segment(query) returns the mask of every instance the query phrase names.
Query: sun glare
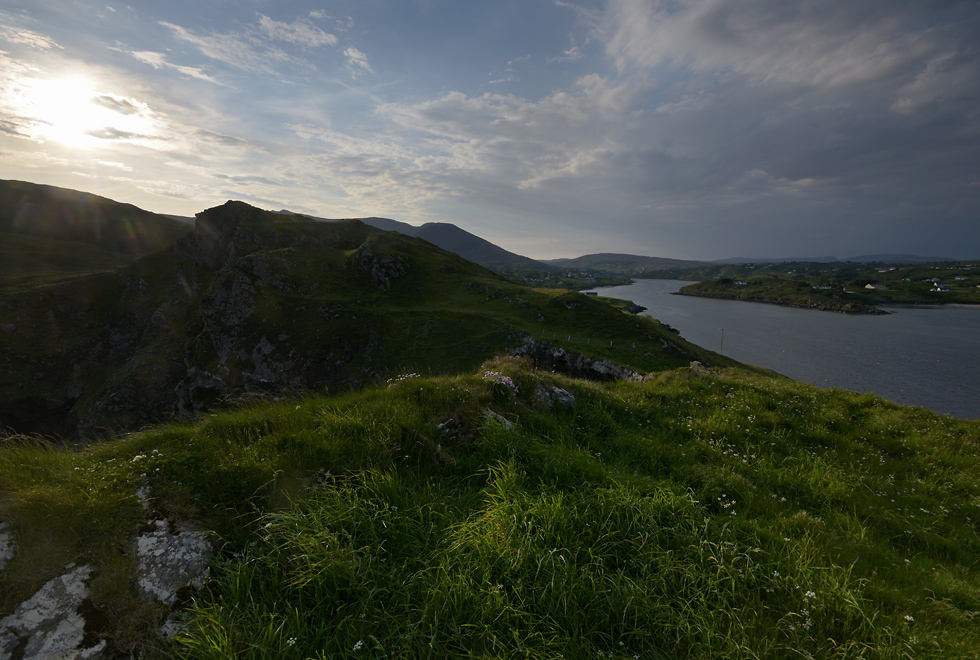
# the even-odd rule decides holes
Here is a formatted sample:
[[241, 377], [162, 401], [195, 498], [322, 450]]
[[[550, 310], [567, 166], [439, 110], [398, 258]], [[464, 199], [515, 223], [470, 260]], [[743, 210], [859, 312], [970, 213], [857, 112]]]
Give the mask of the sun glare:
[[55, 141], [70, 147], [88, 149], [110, 142], [127, 141], [131, 142], [147, 137], [152, 128], [148, 107], [143, 104], [121, 96], [97, 91], [89, 80], [82, 78], [67, 78], [58, 80], [35, 79], [24, 82], [23, 111], [34, 120], [34, 132], [37, 139]]

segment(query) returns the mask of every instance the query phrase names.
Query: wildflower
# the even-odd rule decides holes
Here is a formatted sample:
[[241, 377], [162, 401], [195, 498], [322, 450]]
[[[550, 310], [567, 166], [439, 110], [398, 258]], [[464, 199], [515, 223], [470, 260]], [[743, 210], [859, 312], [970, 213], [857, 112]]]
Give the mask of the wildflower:
[[295, 637], [291, 637], [286, 640], [286, 644], [289, 646], [294, 646], [296, 643], [296, 639]]
[[814, 599], [817, 597], [816, 596], [815, 592], [811, 591], [807, 591], [804, 595], [805, 598], [810, 599]]
[[914, 620], [914, 618], [910, 615], [905, 615], [904, 617], [905, 621], [909, 622], [913, 622]]
[[489, 380], [494, 383], [511, 389], [516, 395], [519, 391], [511, 378], [495, 371], [486, 371], [483, 376], [483, 380]]
[[353, 646], [353, 651], [359, 651], [363, 646], [364, 645], [362, 640], [360, 640]]

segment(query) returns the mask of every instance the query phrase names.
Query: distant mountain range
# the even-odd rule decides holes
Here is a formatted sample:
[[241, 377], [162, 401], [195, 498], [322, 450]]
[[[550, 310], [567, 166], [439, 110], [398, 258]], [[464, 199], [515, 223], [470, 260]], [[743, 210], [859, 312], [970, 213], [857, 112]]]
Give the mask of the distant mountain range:
[[627, 275], [664, 268], [681, 268], [704, 266], [707, 262], [611, 253], [600, 253], [571, 258], [567, 258], [548, 260], [543, 263], [560, 268], [576, 268], [600, 270], [607, 272]]
[[861, 255], [842, 259], [834, 256], [800, 258], [754, 258], [734, 257], [712, 262], [718, 264], [761, 263], [779, 263], [790, 262], [823, 263], [845, 262], [864, 263], [876, 262], [889, 263], [922, 263], [952, 261], [958, 260], [946, 257], [928, 257], [905, 254], [873, 254], [871, 255]]
[[[396, 231], [405, 235], [417, 237], [445, 250], [453, 252], [466, 259], [499, 273], [518, 271], [525, 272], [552, 272], [557, 270], [555, 266], [510, 252], [453, 224], [447, 223], [428, 223], [418, 226], [386, 218], [376, 217], [356, 218], [367, 225], [387, 231]], [[330, 222], [335, 220], [302, 214], [298, 214], [311, 219]], [[281, 214], [293, 213], [287, 210], [280, 210]]]
[[[193, 228], [194, 218], [158, 214], [88, 193], [29, 182], [0, 180], [0, 279], [13, 277], [54, 276], [76, 270], [80, 265], [91, 270], [112, 270], [143, 256], [164, 249]], [[943, 257], [927, 257], [903, 254], [871, 254], [842, 259], [833, 256], [802, 258], [751, 258], [737, 257], [713, 261], [698, 261], [613, 253], [600, 253], [571, 258], [536, 260], [506, 250], [453, 224], [435, 222], [417, 226], [384, 217], [357, 218], [369, 226], [418, 238], [501, 274], [527, 273], [552, 274], [575, 269], [628, 277], [655, 270], [696, 268], [714, 264], [847, 261], [852, 262], [916, 263], [954, 260]], [[309, 219], [332, 222], [336, 220], [281, 210], [280, 214], [300, 215]]]

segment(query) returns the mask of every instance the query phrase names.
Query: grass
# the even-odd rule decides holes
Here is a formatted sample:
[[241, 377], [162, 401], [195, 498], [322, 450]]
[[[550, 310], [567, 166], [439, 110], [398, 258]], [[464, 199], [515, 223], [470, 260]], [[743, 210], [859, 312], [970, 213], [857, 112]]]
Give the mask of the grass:
[[[647, 371], [675, 368], [697, 359], [720, 365], [735, 364], [679, 339], [655, 321], [622, 313], [584, 295], [567, 290], [527, 288], [417, 239], [374, 229], [355, 221], [315, 222], [231, 204], [207, 212], [214, 221], [241, 222], [241, 254], [217, 267], [190, 256], [205, 248], [191, 240], [148, 256], [120, 270], [26, 290], [0, 292], [0, 328], [7, 351], [0, 355], [0, 419], [17, 430], [72, 435], [76, 423], [85, 433], [131, 430], [168, 419], [175, 411], [174, 391], [184, 392], [197, 413], [258, 387], [283, 391], [341, 391], [383, 381], [393, 374], [415, 372], [432, 375], [469, 371], [530, 337], [555, 343], [564, 349]], [[189, 369], [219, 377], [227, 391], [192, 384]], [[385, 286], [379, 286], [372, 271], [396, 263]]]
[[[682, 288], [681, 294], [744, 300], [851, 313], [875, 313], [875, 305], [915, 305], [980, 304], [980, 274], [975, 261], [910, 264], [790, 262], [764, 264], [742, 264], [708, 265], [684, 269], [673, 268], [643, 273], [639, 277], [686, 279], [700, 281]], [[942, 292], [935, 290], [940, 283], [944, 287]]]
[[[540, 372], [521, 360], [493, 359], [471, 375], [430, 377], [408, 376], [355, 393], [258, 403], [206, 417], [196, 424], [168, 425], [86, 448], [62, 449], [9, 438], [0, 451], [0, 518], [14, 527], [21, 551], [0, 575], [1, 615], [72, 561], [94, 564], [95, 605], [116, 621], [111, 634], [116, 648], [141, 650], [146, 657], [217, 658], [613, 657], [840, 658], [973, 657], [980, 642], [975, 616], [980, 607], [976, 522], [980, 517], [980, 426], [840, 390], [823, 390], [777, 377], [730, 368], [712, 375], [683, 368], [662, 372], [642, 383], [593, 383]], [[148, 483], [156, 509], [199, 522], [220, 547], [210, 588], [196, 594], [184, 616], [189, 627], [169, 646], [153, 633], [165, 612], [141, 604], [131, 591], [129, 543], [143, 516], [134, 490]], [[549, 408], [535, 398], [539, 386], [574, 392], [575, 405]], [[481, 377], [486, 369], [511, 377], [518, 393]], [[490, 408], [514, 424], [510, 430], [485, 413]]]

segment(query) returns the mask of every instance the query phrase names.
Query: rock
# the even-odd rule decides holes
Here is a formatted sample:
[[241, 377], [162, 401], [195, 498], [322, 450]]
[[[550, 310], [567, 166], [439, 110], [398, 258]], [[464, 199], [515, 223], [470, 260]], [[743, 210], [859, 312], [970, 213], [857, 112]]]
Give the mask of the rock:
[[18, 605], [13, 614], [0, 621], [0, 660], [10, 660], [16, 657], [24, 660], [75, 659], [88, 659], [103, 658], [107, 643], [103, 639], [93, 646], [82, 648], [84, 637], [85, 620], [78, 610], [83, 601], [90, 595], [85, 584], [94, 569], [87, 565], [79, 567], [70, 567], [69, 572], [44, 584], [30, 599]]
[[489, 409], [485, 409], [485, 419], [490, 423], [500, 424], [506, 431], [512, 431], [514, 427], [512, 423], [501, 415]]
[[537, 368], [550, 370], [577, 378], [583, 378], [598, 381], [642, 381], [642, 376], [635, 371], [607, 360], [598, 360], [576, 353], [567, 351], [546, 341], [539, 342], [530, 337], [525, 337], [524, 344], [513, 351], [515, 355], [526, 356], [532, 359]]
[[560, 406], [571, 407], [575, 405], [576, 400], [573, 394], [563, 389], [556, 386], [548, 388], [542, 384], [538, 384], [534, 397], [537, 402], [548, 407]]
[[696, 373], [701, 374], [716, 374], [719, 372], [710, 370], [705, 365], [700, 362], [695, 360], [690, 363], [690, 369]]
[[2, 570], [5, 566], [14, 556], [15, 549], [13, 532], [6, 523], [0, 523], [0, 570]]
[[211, 546], [201, 532], [183, 529], [176, 532], [171, 531], [168, 521], [158, 520], [153, 523], [157, 529], [137, 537], [136, 550], [138, 563], [136, 578], [138, 588], [145, 595], [172, 606], [177, 600], [179, 591], [187, 587], [202, 588], [209, 573], [208, 563], [211, 555]]

